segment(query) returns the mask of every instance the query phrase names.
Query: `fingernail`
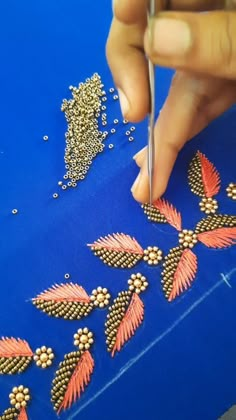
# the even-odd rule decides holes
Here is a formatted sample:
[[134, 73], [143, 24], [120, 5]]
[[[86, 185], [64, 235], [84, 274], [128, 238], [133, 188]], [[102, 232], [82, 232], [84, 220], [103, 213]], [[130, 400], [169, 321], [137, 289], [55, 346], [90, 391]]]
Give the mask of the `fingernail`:
[[185, 55], [189, 50], [192, 44], [192, 40], [191, 31], [189, 25], [184, 21], [167, 18], [158, 18], [154, 20], [150, 24], [154, 26], [151, 29], [152, 40], [151, 41], [153, 51], [157, 54], [162, 56], [171, 57], [176, 57]]
[[140, 177], [141, 173], [140, 172], [132, 186], [131, 191], [133, 194], [137, 188], [140, 181]]
[[117, 89], [118, 91], [120, 104], [122, 113], [124, 117], [126, 116], [129, 110], [129, 102], [126, 96], [123, 91], [119, 88]]

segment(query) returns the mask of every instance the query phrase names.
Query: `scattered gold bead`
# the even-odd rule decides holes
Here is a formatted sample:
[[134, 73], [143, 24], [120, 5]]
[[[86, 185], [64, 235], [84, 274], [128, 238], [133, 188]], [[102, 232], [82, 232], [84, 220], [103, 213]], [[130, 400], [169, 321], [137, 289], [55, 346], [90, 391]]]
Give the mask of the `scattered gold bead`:
[[48, 136], [46, 135], [44, 135], [43, 138], [44, 141], [47, 141], [48, 140]]
[[12, 212], [13, 216], [14, 215], [18, 214], [18, 209], [13, 209]]

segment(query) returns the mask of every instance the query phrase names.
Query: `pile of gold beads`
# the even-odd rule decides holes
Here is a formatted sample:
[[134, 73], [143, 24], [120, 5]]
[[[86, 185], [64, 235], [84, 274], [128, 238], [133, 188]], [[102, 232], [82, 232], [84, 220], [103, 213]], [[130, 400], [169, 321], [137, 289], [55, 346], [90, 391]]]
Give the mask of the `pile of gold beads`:
[[42, 347], [36, 349], [34, 357], [34, 361], [35, 361], [37, 366], [42, 368], [44, 369], [52, 365], [52, 362], [54, 358], [54, 354], [51, 348], [47, 348], [46, 346], [42, 346]]
[[99, 126], [98, 119], [101, 114], [102, 103], [106, 98], [100, 76], [96, 72], [91, 78], [87, 78], [84, 83], [80, 83], [78, 87], [70, 86], [73, 98], [69, 100], [64, 99], [62, 105], [61, 109], [65, 114], [66, 120], [68, 124], [66, 135], [66, 145], [64, 159], [66, 172], [63, 178], [66, 183], [59, 181], [59, 185], [64, 189], [77, 186], [77, 182], [84, 179], [94, 158], [104, 149], [103, 141], [106, 137], [103, 132], [99, 130]]
[[25, 386], [21, 385], [13, 388], [12, 391], [9, 396], [10, 400], [10, 404], [16, 408], [18, 410], [19, 410], [24, 407], [26, 407], [28, 402], [30, 399], [29, 389], [24, 387]]
[[236, 183], [230, 183], [226, 190], [227, 192], [227, 196], [233, 200], [236, 200]]

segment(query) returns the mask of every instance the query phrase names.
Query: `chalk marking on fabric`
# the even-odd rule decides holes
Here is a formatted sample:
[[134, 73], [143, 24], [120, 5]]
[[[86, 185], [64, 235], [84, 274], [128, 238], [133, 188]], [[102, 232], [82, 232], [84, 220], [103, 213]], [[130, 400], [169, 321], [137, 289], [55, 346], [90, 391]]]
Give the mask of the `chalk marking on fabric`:
[[230, 271], [229, 273], [225, 275], [226, 274], [221, 273], [221, 276], [223, 280], [227, 285], [230, 288], [232, 288], [232, 286], [230, 282], [230, 281], [232, 277], [236, 272], [236, 268], [232, 270], [231, 269], [231, 273]]
[[72, 420], [88, 406], [92, 403], [109, 388], [134, 365], [145, 355], [156, 345], [172, 332], [187, 316], [203, 302], [217, 289], [223, 284], [225, 283], [225, 277], [228, 283], [234, 273], [236, 273], [236, 268], [232, 270], [232, 271], [225, 275], [221, 275], [221, 279], [198, 299], [175, 321], [161, 334], [158, 336], [145, 348], [133, 358], [128, 361], [112, 379], [108, 382], [98, 391], [82, 405], [78, 409], [75, 413], [68, 417], [68, 420]]

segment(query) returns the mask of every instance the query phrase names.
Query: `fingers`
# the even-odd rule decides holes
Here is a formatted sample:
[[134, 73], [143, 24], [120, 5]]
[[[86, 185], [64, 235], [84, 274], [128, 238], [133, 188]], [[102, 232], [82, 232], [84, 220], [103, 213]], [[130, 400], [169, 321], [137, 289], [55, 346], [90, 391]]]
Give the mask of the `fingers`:
[[[113, 7], [114, 13], [117, 19], [124, 23], [129, 24], [135, 23], [146, 19], [147, 10], [148, 6], [148, 0], [114, 0], [113, 3]], [[157, 11], [166, 9], [171, 10], [194, 11], [198, 11], [218, 9], [223, 8], [225, 1], [221, 0], [160, 0], [156, 0], [156, 9]]]
[[107, 44], [106, 50], [108, 62], [112, 72], [115, 83], [118, 89], [121, 107], [124, 117], [131, 121], [136, 122], [144, 118], [149, 109], [149, 90], [147, 64], [143, 51], [143, 38], [144, 28], [142, 28], [138, 25], [133, 25], [127, 26], [114, 19], [111, 28]]
[[[153, 198], [156, 199], [164, 193], [172, 170], [179, 151], [189, 139], [200, 131], [214, 119], [222, 113], [232, 105], [236, 99], [236, 83], [212, 79], [201, 79], [181, 73], [175, 75], [169, 95], [155, 127], [155, 137], [156, 147], [155, 166]], [[146, 202], [149, 198], [149, 189], [147, 167], [147, 153], [143, 149], [140, 154], [134, 158], [141, 167], [140, 173], [132, 188], [132, 192], [135, 199], [140, 202]]]
[[164, 12], [152, 20], [151, 26], [145, 35], [145, 49], [147, 53], [151, 58], [153, 62], [160, 65], [188, 71], [192, 71], [204, 74], [232, 79], [236, 78], [236, 12], [211, 12], [204, 14], [188, 13]]

